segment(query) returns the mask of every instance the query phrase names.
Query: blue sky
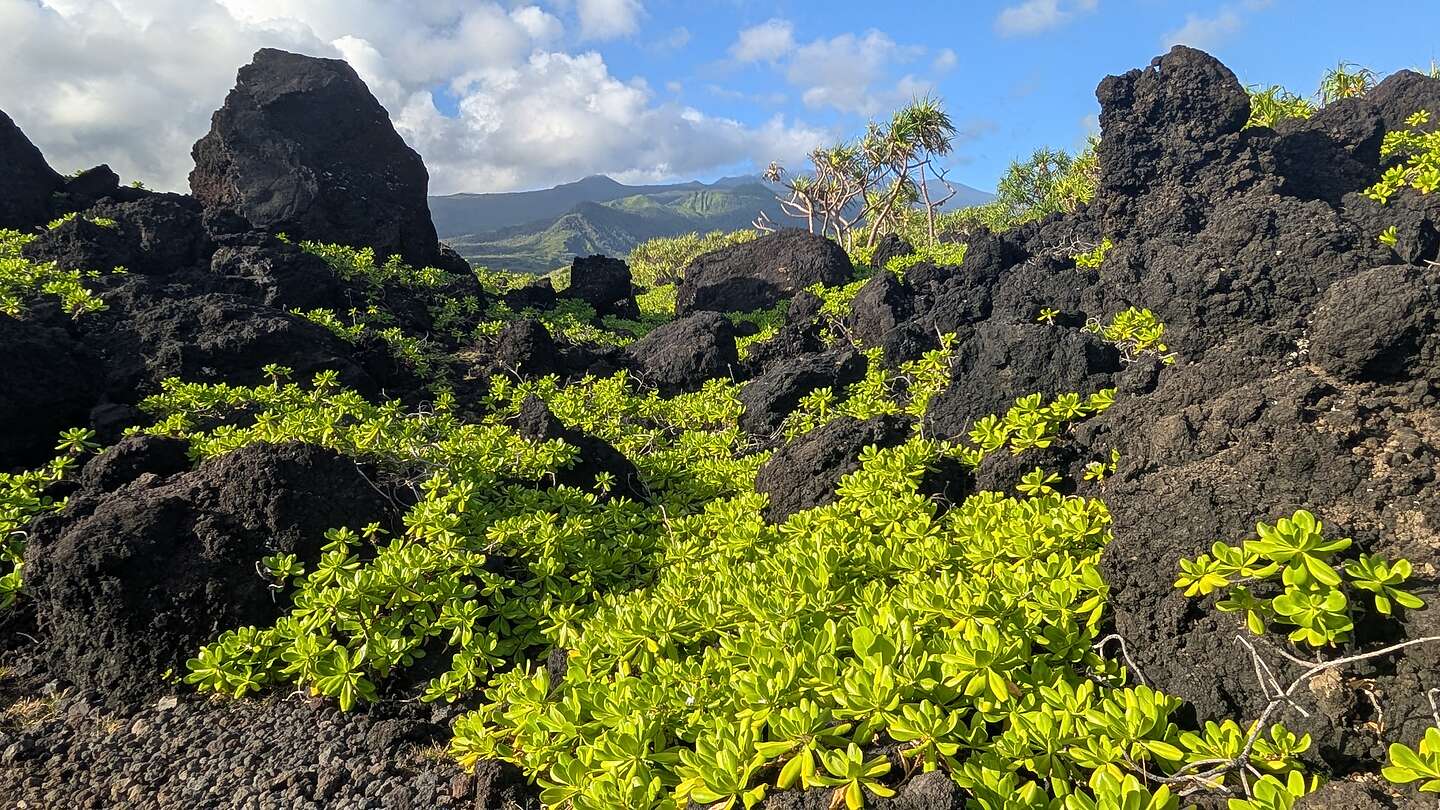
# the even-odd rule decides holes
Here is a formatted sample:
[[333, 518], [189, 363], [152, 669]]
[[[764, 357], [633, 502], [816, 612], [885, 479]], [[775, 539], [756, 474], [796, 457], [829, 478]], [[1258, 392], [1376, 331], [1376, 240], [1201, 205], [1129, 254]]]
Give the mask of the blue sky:
[[942, 97], [960, 129], [951, 177], [990, 190], [1011, 161], [1043, 145], [1075, 149], [1095, 122], [1094, 88], [1105, 75], [1143, 66], [1177, 41], [1205, 48], [1221, 58], [1247, 83], [1278, 83], [1309, 94], [1327, 69], [1343, 59], [1386, 73], [1440, 59], [1440, 0], [1354, 4], [1328, 0], [999, 0], [980, 2], [823, 0], [252, 0], [0, 0], [0, 104], [62, 172], [108, 163], [124, 178], [168, 190], [186, 190], [191, 148], [256, 48], [273, 47], [349, 61], [390, 113], [397, 129], [427, 162], [432, 193], [499, 191], [545, 187], [600, 172], [635, 183], [712, 177], [756, 170], [775, 158], [798, 170], [807, 151], [823, 142], [861, 133], [868, 116], [882, 117], [918, 92]]
[[777, 115], [844, 132], [859, 132], [866, 117], [825, 104], [805, 104], [805, 86], [786, 79], [793, 55], [738, 64], [734, 50], [740, 31], [775, 20], [789, 22], [796, 48], [851, 35], [860, 41], [872, 30], [895, 45], [868, 92], [904, 96], [896, 87], [906, 75], [933, 87], [967, 137], [957, 148], [955, 178], [990, 190], [1012, 160], [1043, 144], [1071, 148], [1081, 144], [1098, 111], [1093, 90], [1103, 76], [1142, 66], [1177, 40], [1209, 50], [1235, 71], [1242, 83], [1283, 84], [1297, 92], [1313, 93], [1324, 70], [1342, 60], [1366, 65], [1379, 72], [1427, 66], [1440, 56], [1440, 2], [1412, 0], [1360, 6], [1335, 0], [1274, 0], [1270, 3], [1161, 0], [1031, 3], [1029, 17], [1002, 16], [1026, 2], [910, 2], [883, 4], [851, 0], [693, 3], [676, 0], [649, 0], [637, 37], [605, 43], [599, 49], [615, 75], [643, 77], [656, 91], [712, 114], [755, 124]]

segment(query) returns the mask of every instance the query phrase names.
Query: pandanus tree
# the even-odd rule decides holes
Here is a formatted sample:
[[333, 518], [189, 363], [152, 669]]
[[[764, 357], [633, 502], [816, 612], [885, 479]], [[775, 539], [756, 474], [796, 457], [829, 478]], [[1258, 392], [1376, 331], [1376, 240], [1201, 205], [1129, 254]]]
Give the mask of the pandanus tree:
[[[923, 97], [900, 109], [883, 125], [872, 122], [861, 139], [814, 150], [809, 154], [811, 174], [791, 176], [781, 164], [772, 162], [764, 175], [767, 181], [781, 185], [783, 193], [777, 196], [785, 214], [805, 221], [808, 231], [831, 236], [848, 247], [854, 247], [857, 229], [863, 232], [866, 247], [872, 247], [886, 230], [893, 230], [914, 205], [923, 204], [926, 212], [929, 238], [936, 240], [935, 212], [957, 193], [946, 180], [946, 170], [938, 161], [950, 153], [956, 129], [938, 100]], [[754, 223], [760, 230], [774, 230], [775, 225], [764, 213]]]

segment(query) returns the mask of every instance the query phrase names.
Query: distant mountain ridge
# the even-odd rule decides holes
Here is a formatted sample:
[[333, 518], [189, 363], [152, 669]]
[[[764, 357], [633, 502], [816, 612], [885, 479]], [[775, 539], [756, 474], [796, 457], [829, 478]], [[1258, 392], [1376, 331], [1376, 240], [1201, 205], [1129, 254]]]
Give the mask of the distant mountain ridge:
[[[773, 187], [756, 176], [725, 177], [709, 184], [696, 181], [674, 184], [630, 186], [600, 174], [574, 182], [536, 191], [432, 196], [428, 201], [439, 237], [472, 263], [498, 269], [541, 274], [568, 264], [574, 256], [598, 253], [623, 257], [642, 241], [696, 231], [731, 230], [748, 227], [762, 210], [776, 223], [795, 222], [781, 212]], [[989, 202], [994, 196], [961, 184], [950, 208]]]

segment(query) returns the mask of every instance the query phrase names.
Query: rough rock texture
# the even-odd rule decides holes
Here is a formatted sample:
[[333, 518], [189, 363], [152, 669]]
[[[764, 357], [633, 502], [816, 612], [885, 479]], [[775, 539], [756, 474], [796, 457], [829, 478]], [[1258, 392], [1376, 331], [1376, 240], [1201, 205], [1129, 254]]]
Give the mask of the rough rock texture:
[[866, 367], [865, 358], [853, 349], [846, 348], [823, 354], [807, 355], [776, 367], [749, 382], [741, 391], [740, 400], [744, 408], [739, 425], [750, 434], [764, 438], [772, 438], [777, 435], [785, 419], [798, 405], [802, 398], [816, 389], [829, 386], [839, 388], [857, 381], [864, 375]]
[[908, 421], [894, 416], [881, 416], [863, 421], [849, 417], [839, 417], [797, 439], [779, 450], [760, 468], [756, 481], [756, 491], [770, 495], [770, 501], [766, 509], [767, 518], [778, 522], [797, 512], [836, 501], [835, 487], [842, 476], [859, 468], [858, 454], [867, 446], [889, 446], [903, 439], [910, 428]]
[[64, 179], [48, 165], [43, 156], [8, 115], [0, 110], [0, 229], [27, 229], [47, 222], [51, 212], [51, 196], [62, 189]]
[[508, 291], [502, 296], [506, 305], [517, 312], [530, 308], [542, 310], [555, 306], [557, 296], [550, 278], [545, 277]]
[[[135, 274], [163, 276], [208, 262], [213, 249], [201, 224], [201, 209], [192, 198], [174, 194], [151, 194], [139, 200], [128, 202], [101, 202], [53, 230], [47, 230], [25, 249], [26, 257], [36, 261], [55, 261], [61, 268], [106, 271], [120, 266]], [[112, 220], [114, 225], [99, 225], [91, 220]]]
[[558, 347], [543, 323], [532, 319], [522, 319], [508, 323], [501, 329], [496, 346], [493, 362], [498, 369], [522, 376], [543, 376], [560, 372], [564, 368]]
[[696, 390], [711, 378], [732, 376], [738, 363], [734, 328], [728, 317], [712, 312], [699, 312], [658, 327], [628, 347], [627, 354], [633, 367], [644, 381], [655, 386], [665, 395]]
[[89, 477], [98, 486], [78, 493], [63, 511], [37, 521], [26, 549], [26, 586], [34, 605], [50, 665], [77, 685], [99, 691], [102, 699], [113, 706], [145, 697], [163, 686], [163, 673], [183, 670], [184, 660], [223, 629], [273, 620], [279, 608], [253, 566], [263, 555], [294, 552], [303, 560], [316, 561], [326, 529], [387, 521], [384, 501], [354, 463], [329, 450], [301, 444], [276, 445], [256, 444], [203, 463], [192, 472], [176, 474], [173, 456], [156, 448], [137, 454], [141, 475], [108, 492], [97, 487], [129, 476], [115, 472], [125, 448], [114, 450], [91, 463], [100, 466]]
[[0, 792], [13, 807], [151, 808], [194, 807], [396, 810], [443, 808], [541, 810], [538, 793], [515, 767], [485, 761], [473, 775], [436, 753], [449, 737], [448, 725], [458, 707], [407, 702], [379, 702], [362, 711], [342, 712], [329, 702], [282, 694], [247, 701], [217, 700], [185, 690], [122, 713], [105, 710], [93, 693], [52, 691], [40, 696], [46, 711], [35, 719], [14, 725], [0, 724]]
[[99, 357], [64, 328], [27, 319], [23, 320], [0, 314], [0, 346], [4, 347], [6, 359], [0, 366], [0, 471], [15, 466], [28, 466], [40, 463], [52, 455], [56, 434], [61, 430], [86, 424], [91, 410], [103, 390], [103, 369]]
[[612, 315], [628, 318], [638, 317], [638, 306], [635, 301], [631, 273], [627, 264], [618, 259], [596, 255], [588, 257], [575, 257], [570, 272], [570, 286], [561, 294], [565, 297], [581, 300], [591, 305], [599, 316]]
[[1077, 392], [1087, 395], [1113, 384], [1114, 376], [1121, 368], [1120, 358], [1115, 349], [1089, 333], [1054, 328], [1043, 324], [1008, 324], [989, 320], [963, 343], [956, 356], [951, 383], [931, 401], [925, 418], [929, 435], [951, 438], [966, 435], [975, 420], [992, 413], [1004, 413], [1018, 397], [1038, 392], [1048, 399], [1060, 393]]
[[350, 347], [321, 326], [295, 315], [250, 303], [238, 297], [216, 293], [178, 299], [155, 296], [141, 284], [120, 289], [109, 298], [111, 309], [86, 320], [85, 328], [105, 337], [101, 341], [112, 388], [117, 397], [156, 390], [162, 379], [176, 375], [191, 381], [223, 380], [238, 384], [256, 385], [265, 379], [261, 367], [273, 362], [293, 369], [296, 379], [307, 380], [320, 370], [338, 370], [342, 383], [372, 392], [376, 387], [371, 376], [352, 359]]
[[677, 292], [676, 313], [682, 315], [701, 310], [746, 312], [769, 307], [816, 283], [835, 285], [849, 280], [854, 268], [843, 249], [833, 241], [799, 230], [783, 230], [748, 242], [724, 247], [696, 258], [685, 269]]
[[305, 239], [375, 248], [378, 255], [400, 254], [415, 264], [435, 263], [441, 254], [427, 204], [428, 175], [421, 159], [395, 131], [386, 112], [351, 67], [343, 61], [310, 57], [267, 48], [257, 52], [250, 64], [240, 69], [237, 84], [213, 117], [211, 130], [192, 150], [197, 165], [190, 177], [191, 192], [205, 207], [232, 210], [253, 227]]
[[608, 474], [613, 481], [604, 497], [623, 496], [638, 500], [648, 500], [648, 496], [638, 470], [633, 463], [608, 442], [573, 428], [566, 427], [539, 397], [532, 395], [523, 400], [516, 422], [516, 430], [522, 436], [533, 441], [561, 440], [579, 450], [577, 457], [570, 467], [559, 472], [556, 476], [558, 483], [594, 491], [598, 474]]
[[902, 237], [897, 234], [891, 233], [882, 238], [875, 248], [871, 256], [871, 265], [876, 268], [885, 269], [891, 259], [916, 253], [914, 247]]
[[851, 303], [851, 315], [845, 320], [845, 325], [853, 338], [868, 346], [882, 344], [892, 337], [899, 327], [913, 316], [914, 294], [907, 284], [889, 272], [880, 272], [863, 285]]

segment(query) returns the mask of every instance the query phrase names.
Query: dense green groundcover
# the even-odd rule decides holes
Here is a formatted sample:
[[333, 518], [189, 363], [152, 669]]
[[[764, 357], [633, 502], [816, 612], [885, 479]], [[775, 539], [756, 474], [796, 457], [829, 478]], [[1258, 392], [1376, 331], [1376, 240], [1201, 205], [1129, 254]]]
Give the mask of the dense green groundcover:
[[[979, 420], [967, 437], [914, 435], [897, 447], [863, 452], [860, 468], [839, 481], [836, 502], [768, 524], [754, 478], [768, 456], [739, 429], [739, 386], [724, 379], [671, 399], [643, 390], [624, 374], [569, 383], [491, 377], [483, 401], [456, 403], [444, 345], [484, 344], [510, 319], [535, 316], [572, 341], [621, 346], [673, 317], [674, 287], [659, 285], [642, 295], [640, 320], [604, 319], [578, 300], [526, 313], [450, 293], [456, 279], [343, 247], [304, 244], [372, 296], [362, 309], [300, 312], [351, 342], [375, 335], [435, 393], [424, 407], [368, 401], [325, 372], [305, 382], [268, 366], [269, 383], [251, 387], [170, 381], [142, 407], [154, 420], [143, 432], [187, 438], [197, 460], [259, 442], [311, 441], [366, 463], [379, 490], [415, 493], [396, 533], [373, 526], [334, 527], [318, 561], [279, 555], [261, 561], [288, 608], [273, 626], [230, 629], [188, 661], [187, 683], [238, 697], [283, 684], [333, 698], [346, 710], [419, 681], [425, 701], [471, 701], [476, 707], [457, 720], [450, 752], [465, 766], [492, 757], [517, 763], [556, 808], [749, 807], [777, 788], [827, 790], [833, 806], [858, 807], [893, 790], [892, 752], [908, 773], [941, 769], [969, 792], [973, 808], [1168, 810], [1197, 790], [1228, 795], [1231, 810], [1280, 810], [1317, 785], [1297, 761], [1311, 741], [1263, 718], [1183, 730], [1171, 719], [1181, 702], [1151, 689], [1122, 663], [1124, 640], [1101, 636], [1108, 589], [1095, 564], [1111, 533], [1104, 503], [1057, 492], [1058, 475], [1036, 468], [1010, 492], [980, 492], [954, 505], [931, 493], [934, 470], [1064, 442], [1070, 425], [1109, 408], [1114, 390], [1021, 397], [1009, 411]], [[1410, 564], [1363, 557], [1338, 567], [1331, 560], [1349, 541], [1329, 537], [1307, 511], [1183, 564], [1175, 584], [1195, 596], [1224, 591], [1219, 609], [1241, 613], [1257, 635], [1281, 624], [1293, 642], [1322, 648], [1344, 640], [1356, 611], [1419, 606], [1403, 586]], [[872, 349], [867, 376], [842, 390], [823, 388], [805, 397], [782, 431], [791, 441], [839, 416], [920, 415], [949, 378], [953, 336], [939, 350], [890, 370]], [[22, 541], [31, 518], [62, 505], [43, 494], [95, 448], [87, 431], [67, 431], [50, 466], [0, 479], [0, 609], [23, 597]], [[575, 447], [523, 439], [509, 424], [529, 395], [541, 397], [561, 421], [611, 442], [639, 467], [647, 498], [618, 497], [604, 474], [588, 490], [556, 484], [555, 473], [577, 461]], [[103, 306], [79, 273], [23, 259], [24, 235], [0, 231], [0, 311], [13, 313], [49, 296], [77, 317]], [[1011, 225], [1042, 205], [1062, 210], [1093, 192], [1093, 149], [1075, 159], [1037, 155], [1036, 162], [1063, 162], [1062, 187], [1040, 186], [1018, 165], [1006, 201], [983, 215]], [[1387, 138], [1387, 153], [1406, 158], [1372, 194], [1431, 189], [1438, 141], [1418, 114], [1407, 132]], [[869, 273], [903, 272], [921, 259], [958, 264], [965, 245], [939, 241], [876, 272], [862, 263], [852, 284], [817, 289], [831, 342], [846, 342], [845, 315]], [[1170, 363], [1163, 325], [1147, 310], [1129, 309], [1087, 326], [1131, 358], [1150, 353]], [[1394, 745], [1386, 777], [1440, 793], [1440, 736], [1429, 734], [1416, 750]], [[437, 332], [411, 335], [384, 306], [388, 291], [417, 296], [431, 309]], [[664, 278], [667, 262], [727, 238], [713, 235], [649, 249], [646, 277]], [[761, 341], [783, 321], [784, 308], [730, 316], [757, 324]], [[1098, 268], [1112, 245], [1108, 239], [1073, 257], [1079, 268]], [[480, 271], [481, 284], [496, 295], [524, 279]], [[1116, 455], [1090, 460], [1085, 477], [1101, 480], [1116, 467]], [[1279, 581], [1281, 595], [1261, 600], [1247, 586], [1257, 580]], [[560, 651], [566, 674], [555, 679], [552, 651]]]

